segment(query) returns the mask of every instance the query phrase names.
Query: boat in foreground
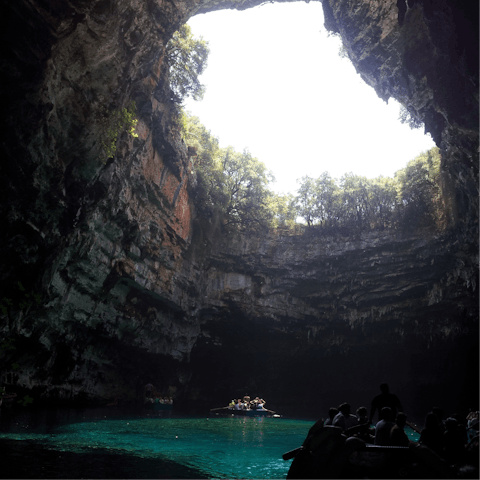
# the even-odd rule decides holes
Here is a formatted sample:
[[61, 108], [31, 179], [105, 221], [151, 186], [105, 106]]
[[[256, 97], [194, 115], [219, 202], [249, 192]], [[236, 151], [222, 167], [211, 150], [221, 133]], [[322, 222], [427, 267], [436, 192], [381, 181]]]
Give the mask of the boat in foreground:
[[[342, 434], [341, 428], [333, 426], [324, 426], [322, 421], [314, 425], [310, 430], [302, 446], [283, 455], [284, 460], [294, 459], [287, 475], [287, 479], [302, 479], [306, 478], [327, 479], [356, 479], [369, 478], [374, 479], [397, 478], [424, 479], [437, 478], [459, 478], [445, 460], [424, 445], [411, 441], [408, 446], [381, 446], [369, 444], [357, 437], [348, 437]], [[471, 476], [463, 478], [478, 478], [478, 476]]]

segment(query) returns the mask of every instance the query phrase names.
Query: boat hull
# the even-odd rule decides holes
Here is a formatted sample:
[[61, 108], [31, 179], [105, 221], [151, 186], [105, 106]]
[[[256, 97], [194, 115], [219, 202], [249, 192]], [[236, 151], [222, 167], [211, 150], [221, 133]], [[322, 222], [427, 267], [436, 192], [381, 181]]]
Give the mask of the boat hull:
[[231, 410], [229, 409], [225, 411], [230, 414], [241, 416], [255, 417], [262, 416], [267, 416], [271, 414], [272, 413], [266, 410]]
[[154, 411], [170, 411], [173, 409], [173, 405], [172, 404], [168, 404], [154, 403], [153, 406]]

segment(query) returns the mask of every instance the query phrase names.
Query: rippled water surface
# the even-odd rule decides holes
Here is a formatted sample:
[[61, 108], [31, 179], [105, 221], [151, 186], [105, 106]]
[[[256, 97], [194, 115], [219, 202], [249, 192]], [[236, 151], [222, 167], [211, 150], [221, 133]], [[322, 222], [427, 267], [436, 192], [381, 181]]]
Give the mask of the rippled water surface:
[[[39, 455], [39, 463], [46, 463], [52, 477], [62, 476], [61, 465], [55, 469], [52, 463], [71, 463], [72, 454], [76, 454], [77, 463], [99, 463], [102, 457], [107, 464], [115, 458], [127, 457], [133, 465], [127, 466], [124, 477], [162, 477], [166, 472], [170, 478], [285, 478], [291, 462], [282, 460], [282, 454], [301, 445], [313, 421], [278, 418], [228, 416], [224, 417], [195, 418], [141, 417], [92, 418], [67, 424], [55, 426], [38, 423], [32, 426], [26, 423], [28, 419], [15, 423], [9, 432], [0, 432], [0, 440], [8, 442], [9, 448], [23, 445], [30, 455]], [[94, 478], [100, 469], [94, 466], [89, 476]], [[72, 473], [64, 472], [63, 476], [76, 476]], [[66, 454], [70, 461], [62, 462]], [[146, 462], [149, 466], [144, 473]], [[18, 450], [17, 457], [23, 454]]]
[[13, 417], [6, 421], [2, 418], [0, 437], [0, 448], [12, 461], [4, 472], [3, 478], [121, 478], [245, 478], [258, 479], [285, 478], [291, 463], [282, 459], [282, 454], [301, 445], [314, 421], [283, 418], [247, 417], [197, 417], [189, 418], [164, 416], [154, 417], [95, 415], [81, 417], [78, 412], [72, 416], [51, 419], [22, 416]]

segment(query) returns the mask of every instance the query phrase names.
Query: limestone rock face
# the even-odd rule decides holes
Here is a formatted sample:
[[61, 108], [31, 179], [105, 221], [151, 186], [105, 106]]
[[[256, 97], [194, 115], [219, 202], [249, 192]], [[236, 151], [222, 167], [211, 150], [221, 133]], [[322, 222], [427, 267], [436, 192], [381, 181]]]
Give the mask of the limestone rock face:
[[[323, 1], [327, 28], [340, 34], [355, 68], [383, 99], [397, 98], [422, 120], [442, 151], [442, 176], [452, 225], [443, 234], [426, 231], [370, 233], [353, 237], [304, 236], [228, 237], [213, 234], [196, 214], [191, 194], [196, 185], [188, 153], [176, 125], [163, 56], [166, 43], [176, 29], [192, 15], [223, 8], [249, 8], [262, 2], [87, 0], [73, 4], [48, 1], [2, 2], [1, 125], [1, 189], [2, 335], [13, 342], [13, 349], [1, 348], [2, 380], [9, 388], [32, 390], [38, 400], [105, 400], [119, 395], [125, 400], [138, 398], [149, 380], [164, 391], [176, 391], [178, 403], [204, 405], [254, 391], [293, 409], [300, 395], [305, 408], [343, 401], [366, 403], [379, 382], [389, 379], [404, 391], [406, 405], [432, 401], [441, 394], [453, 409], [478, 400], [478, 55], [475, 2]], [[121, 132], [114, 158], [105, 159], [101, 147], [105, 121], [133, 101], [137, 104], [138, 139]]]

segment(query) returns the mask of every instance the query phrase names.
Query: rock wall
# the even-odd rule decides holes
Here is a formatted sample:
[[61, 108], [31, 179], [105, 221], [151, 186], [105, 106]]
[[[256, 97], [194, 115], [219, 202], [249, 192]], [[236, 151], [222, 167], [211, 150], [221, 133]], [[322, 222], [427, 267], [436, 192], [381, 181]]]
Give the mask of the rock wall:
[[[186, 148], [175, 124], [163, 56], [169, 36], [190, 16], [222, 8], [249, 8], [261, 2], [134, 1], [87, 0], [74, 4], [35, 0], [1, 3], [2, 40], [1, 97], [3, 108], [1, 137], [2, 296], [13, 301], [2, 310], [2, 335], [13, 341], [14, 350], [2, 349], [2, 381], [10, 388], [32, 390], [38, 400], [104, 400], [121, 395], [125, 401], [139, 397], [147, 380], [176, 393], [180, 405], [205, 407], [233, 395], [262, 394], [292, 409], [301, 397], [304, 409], [325, 408], [346, 399], [364, 404], [385, 378], [403, 392], [409, 408], [441, 398], [452, 408], [478, 402], [478, 58], [475, 6], [468, 2], [323, 1], [327, 28], [340, 34], [353, 64], [381, 98], [396, 97], [421, 119], [442, 150], [442, 177], [452, 223], [446, 232], [381, 233], [339, 238], [271, 234], [265, 238], [221, 237], [197, 215], [190, 194], [195, 185]], [[105, 114], [128, 106], [136, 101], [139, 138], [122, 134], [115, 157], [106, 161], [101, 154], [101, 129]], [[40, 304], [24, 302], [33, 293], [40, 295]]]

